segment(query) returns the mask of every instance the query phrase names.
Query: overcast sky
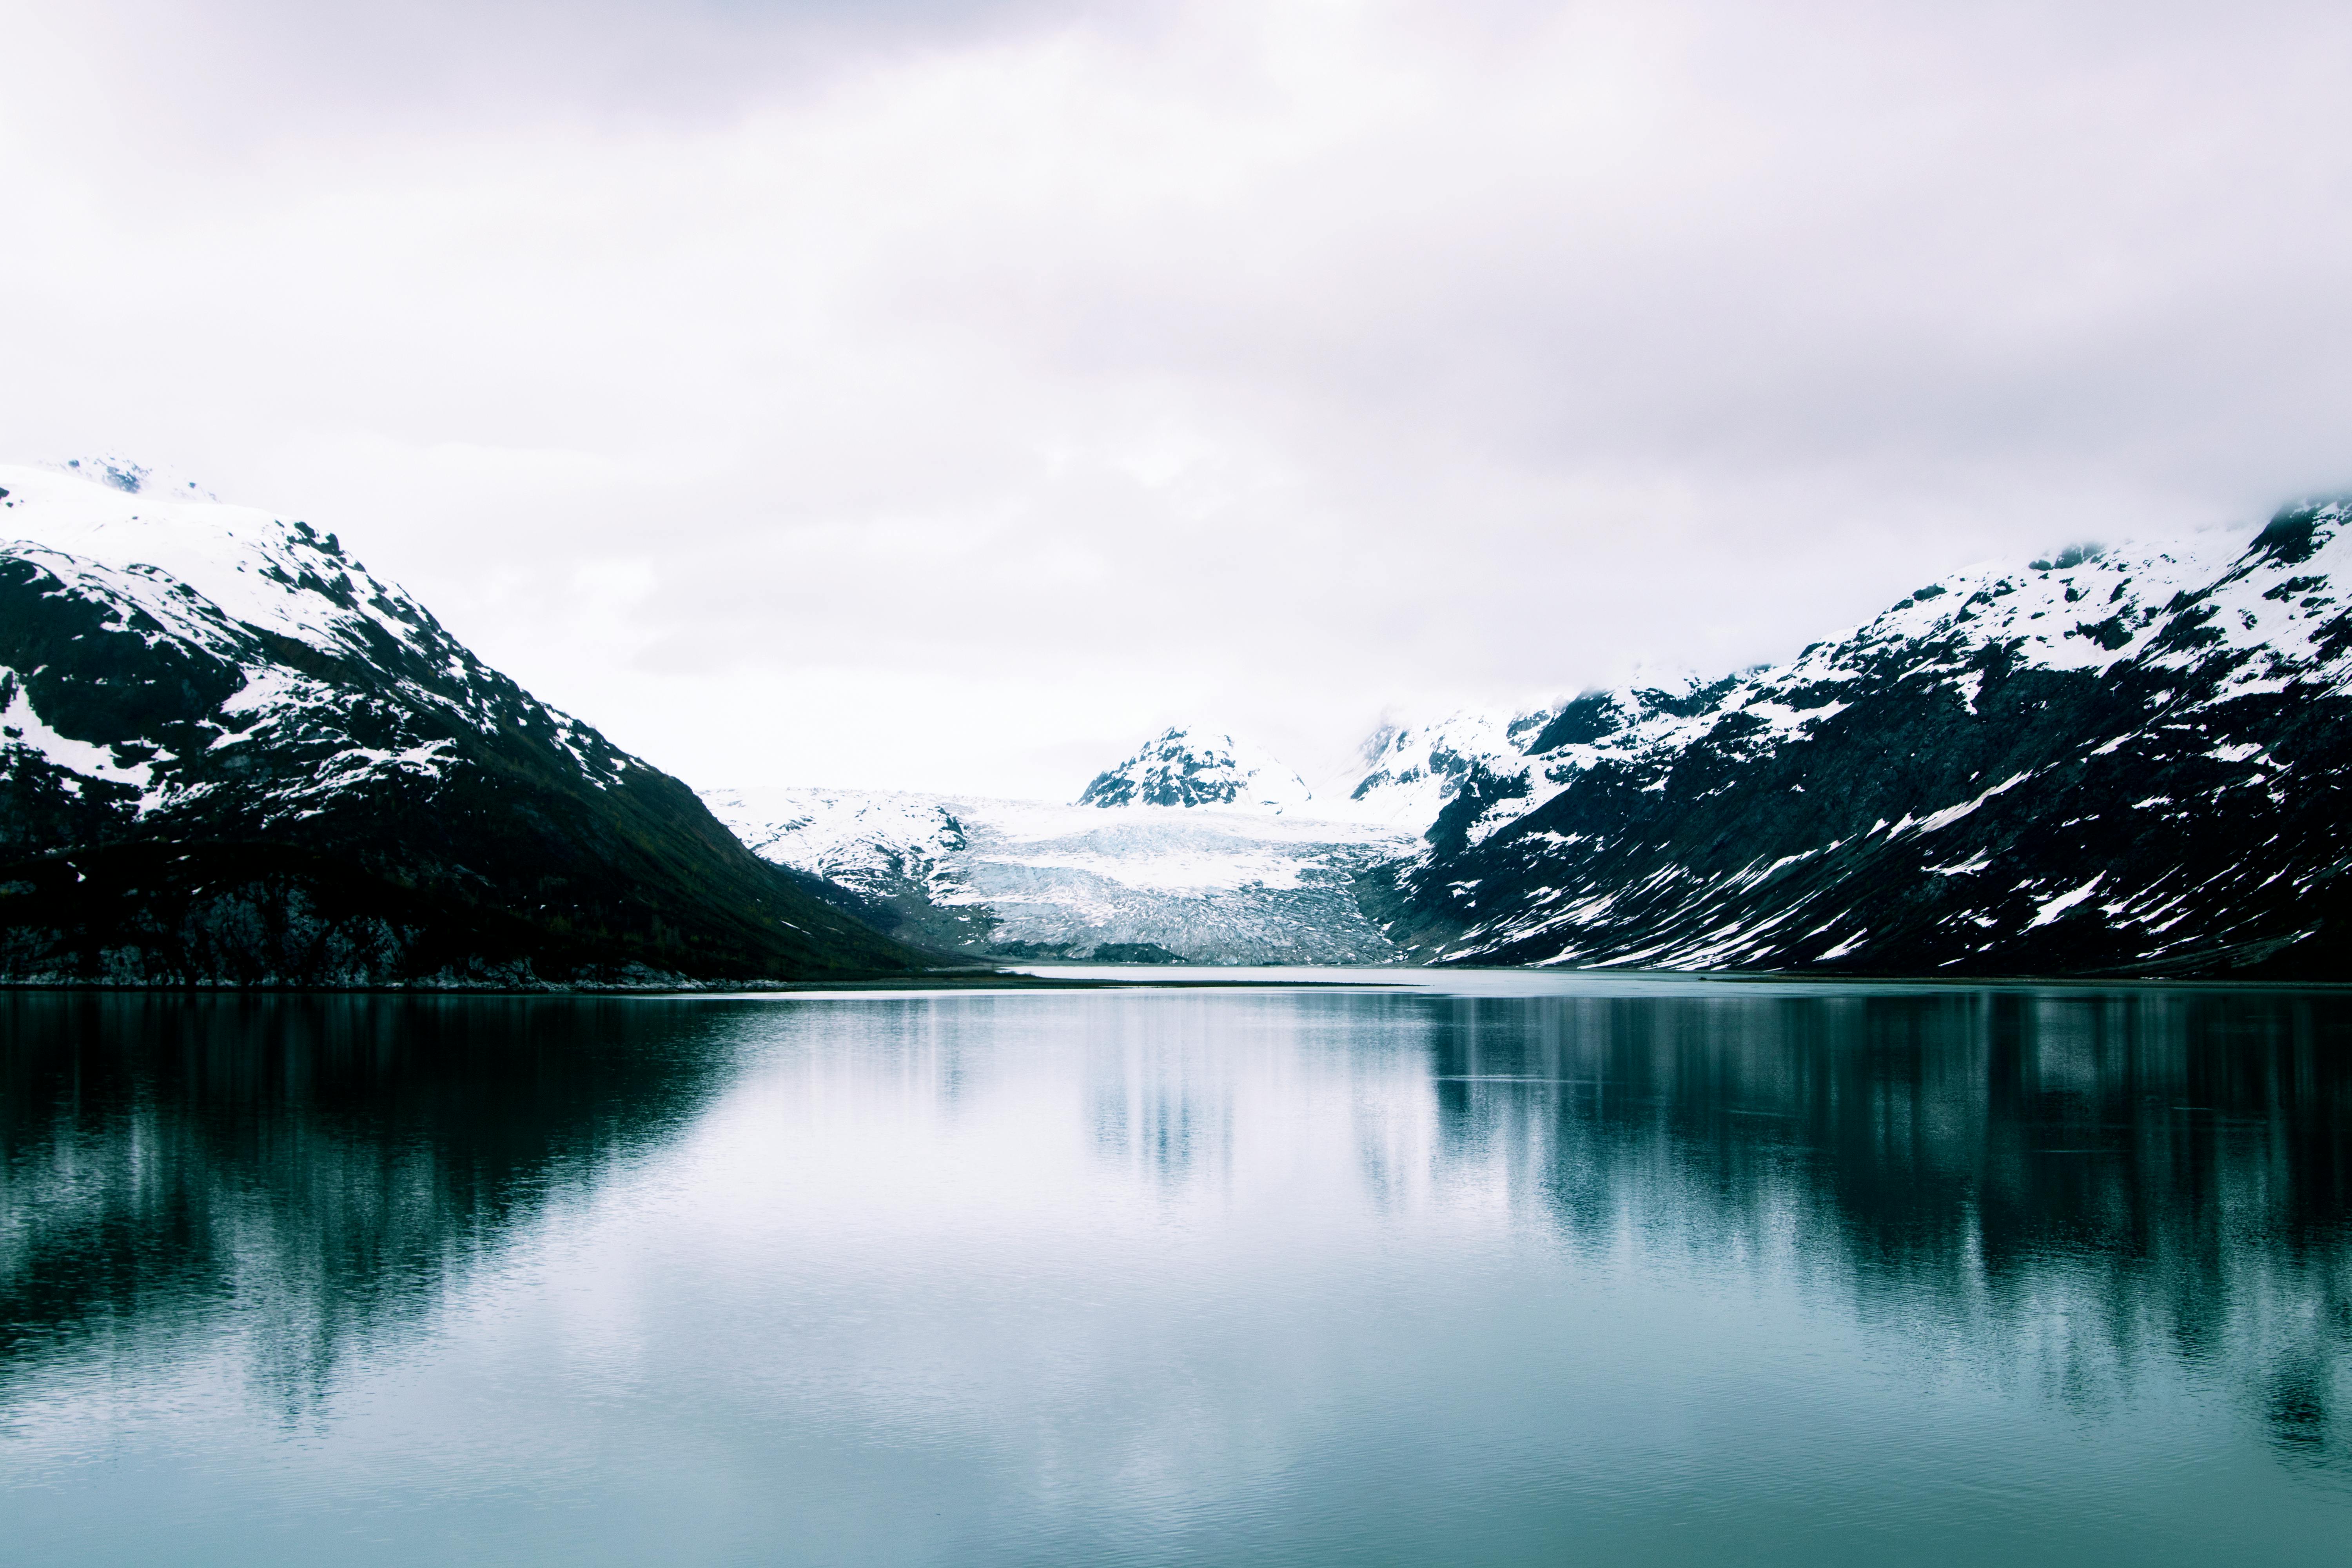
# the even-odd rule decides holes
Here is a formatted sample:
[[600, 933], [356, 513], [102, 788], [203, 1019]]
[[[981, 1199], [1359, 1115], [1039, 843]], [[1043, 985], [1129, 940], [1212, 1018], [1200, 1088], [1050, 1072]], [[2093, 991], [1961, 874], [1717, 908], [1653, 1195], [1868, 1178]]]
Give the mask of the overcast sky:
[[691, 784], [823, 783], [1065, 796], [1160, 725], [1200, 721], [1259, 741], [1321, 781], [1381, 719], [1533, 702], [1657, 666], [1715, 670], [1781, 656], [1970, 561], [2259, 521], [2285, 498], [2352, 485], [2352, 8], [2338, 5], [1344, 3], [495, 0], [343, 7], [310, 0], [0, 0], [0, 456], [120, 453], [332, 529], [497, 666]]

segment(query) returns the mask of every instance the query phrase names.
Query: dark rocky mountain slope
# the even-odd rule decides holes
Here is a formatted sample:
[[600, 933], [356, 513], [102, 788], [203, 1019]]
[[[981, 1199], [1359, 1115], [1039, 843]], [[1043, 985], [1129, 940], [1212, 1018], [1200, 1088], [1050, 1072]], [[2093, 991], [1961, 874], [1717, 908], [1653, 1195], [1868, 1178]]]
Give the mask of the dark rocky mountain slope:
[[931, 962], [855, 919], [851, 895], [751, 856], [688, 788], [483, 665], [405, 594], [367, 574], [331, 533], [167, 489], [132, 466], [90, 464], [78, 472], [0, 468], [0, 980], [134, 984], [498, 984], [832, 978], [904, 973]]
[[1446, 748], [1425, 736], [1414, 742], [1457, 770], [1422, 852], [1389, 869], [1375, 898], [1387, 933], [1422, 959], [1455, 962], [1952, 974], [2177, 973], [2352, 979], [2352, 605], [2336, 579], [2352, 569], [2345, 502], [2289, 508], [2250, 542], [2216, 536], [2166, 549], [2069, 554], [2018, 570], [1975, 570], [1921, 590], [1849, 636], [1809, 648], [1790, 665], [1674, 689], [1592, 693], [1512, 729], [1508, 746]]

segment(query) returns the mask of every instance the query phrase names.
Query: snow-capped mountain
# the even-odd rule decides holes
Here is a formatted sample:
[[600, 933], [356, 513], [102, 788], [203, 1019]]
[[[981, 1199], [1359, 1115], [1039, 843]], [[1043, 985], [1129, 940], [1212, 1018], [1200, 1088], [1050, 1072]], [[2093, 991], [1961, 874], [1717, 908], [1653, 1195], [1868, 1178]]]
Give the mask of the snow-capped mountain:
[[1417, 961], [1931, 973], [2352, 973], [2343, 869], [2352, 859], [2346, 795], [2352, 759], [2352, 614], [2333, 584], [2352, 559], [2344, 503], [2291, 508], [2253, 540], [2217, 531], [2168, 545], [1970, 569], [1911, 594], [1873, 621], [1773, 668], [1597, 690], [1528, 712], [1466, 714], [1378, 736], [1362, 779], [1344, 799], [1307, 800], [1294, 774], [1217, 738], [1171, 731], [1089, 785], [1080, 806], [803, 791], [711, 797], [719, 815], [766, 857], [855, 887], [929, 943], [992, 955], [1180, 956], [1199, 961]]
[[1220, 806], [1245, 810], [1292, 811], [1307, 807], [1312, 796], [1303, 779], [1271, 756], [1234, 742], [1230, 735], [1178, 727], [1167, 730], [1118, 765], [1096, 776], [1079, 796], [1078, 805], [1108, 808], [1139, 805], [1169, 807]]
[[1391, 824], [1418, 833], [1425, 829], [1454, 798], [1480, 777], [1500, 774], [1517, 766], [1533, 735], [1551, 719], [1549, 710], [1504, 715], [1467, 710], [1433, 725], [1386, 729], [1367, 747], [1369, 770], [1348, 796], [1347, 814], [1355, 818]]
[[1958, 573], [1777, 668], [1599, 691], [1511, 715], [1472, 713], [1381, 736], [1359, 784], [1321, 800], [1278, 762], [1215, 732], [1171, 730], [1093, 781], [1075, 805], [812, 789], [694, 793], [481, 664], [408, 595], [367, 572], [338, 539], [114, 460], [64, 470], [0, 468], [0, 980], [408, 984], [904, 973], [934, 953], [1225, 963], [1420, 961], [1928, 973], [2351, 973], [2352, 611], [2334, 581], [2352, 567], [2352, 512], [2340, 501], [2290, 508], [2261, 532]]
[[1420, 957], [1461, 962], [1961, 973], [2208, 970], [2236, 965], [2326, 976], [2350, 958], [2343, 870], [2352, 851], [2345, 791], [2352, 768], [2352, 619], [2335, 580], [2352, 562], [2344, 502], [2284, 510], [2255, 539], [2213, 533], [2167, 546], [1969, 570], [1916, 592], [1860, 629], [1810, 647], [1790, 663], [1681, 689], [1590, 693], [1511, 731], [1512, 754], [1490, 744], [1461, 771], [1416, 857], [1388, 872], [1387, 932]]
[[1398, 954], [1357, 901], [1357, 884], [1367, 873], [1412, 851], [1411, 835], [1361, 823], [1316, 821], [1278, 808], [1234, 809], [1221, 805], [1065, 804], [819, 789], [706, 790], [711, 810], [763, 858], [847, 886], [887, 916], [887, 929], [910, 942], [985, 957], [1139, 962], [1356, 963], [1391, 961]]
[[367, 572], [331, 532], [212, 500], [194, 485], [111, 459], [58, 468], [0, 468], [0, 978], [362, 984], [596, 977], [653, 972], [752, 977], [900, 969], [919, 962], [742, 851], [685, 787], [483, 665], [409, 595]]

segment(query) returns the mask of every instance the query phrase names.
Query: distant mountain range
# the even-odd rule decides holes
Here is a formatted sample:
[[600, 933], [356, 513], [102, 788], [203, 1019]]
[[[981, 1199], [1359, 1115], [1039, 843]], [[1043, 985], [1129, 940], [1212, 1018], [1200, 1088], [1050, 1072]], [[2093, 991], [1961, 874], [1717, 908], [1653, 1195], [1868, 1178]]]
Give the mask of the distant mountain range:
[[[1417, 845], [1410, 829], [1291, 814], [1309, 801], [1303, 784], [1260, 801], [1230, 767], [1235, 750], [1227, 738], [1171, 731], [1088, 788], [1096, 805], [818, 789], [709, 790], [703, 796], [718, 816], [765, 858], [849, 888], [881, 915], [883, 928], [921, 945], [997, 960], [1249, 963], [1398, 963], [1404, 955], [1367, 912], [1362, 892]], [[1130, 804], [1133, 795], [1100, 789], [1103, 781], [1141, 777], [1197, 805]]]
[[126, 463], [91, 463], [62, 470], [0, 467], [0, 981], [128, 984], [506, 985], [564, 983], [664, 984], [692, 978], [808, 979], [901, 973], [936, 963], [872, 931], [840, 889], [757, 859], [712, 818], [691, 790], [485, 667], [404, 592], [371, 575], [330, 532], [213, 499]]
[[[911, 797], [822, 791], [710, 795], [720, 815], [763, 856], [857, 886], [938, 943], [994, 956], [1169, 957], [1198, 962], [1383, 961], [1935, 974], [2228, 973], [2327, 979], [2352, 975], [2347, 786], [2352, 777], [2352, 612], [2333, 584], [2352, 563], [2345, 503], [2289, 508], [2254, 539], [2215, 533], [2164, 548], [2072, 552], [2014, 568], [1975, 568], [1919, 589], [1864, 626], [1814, 645], [1790, 662], [1707, 680], [1597, 691], [1527, 713], [1472, 714], [1381, 735], [1361, 780], [1344, 799], [1313, 799], [1287, 769], [1219, 735], [1171, 730], [1089, 784], [1078, 805], [929, 801], [926, 835], [902, 832]], [[1088, 806], [1122, 814], [1089, 826]]]
[[327, 535], [118, 462], [1, 470], [0, 563], [0, 980], [36, 983], [514, 985], [877, 977], [961, 961], [1562, 964], [1903, 974], [2214, 974], [2330, 979], [2352, 973], [2346, 789], [2352, 779], [2352, 612], [2334, 585], [2352, 563], [2344, 502], [2291, 507], [2261, 532], [1958, 573], [1779, 667], [1582, 694], [1542, 708], [1381, 732], [1345, 795], [1318, 798], [1289, 768], [1221, 732], [1171, 728], [1093, 779], [1073, 805], [807, 788], [693, 791], [492, 671]]

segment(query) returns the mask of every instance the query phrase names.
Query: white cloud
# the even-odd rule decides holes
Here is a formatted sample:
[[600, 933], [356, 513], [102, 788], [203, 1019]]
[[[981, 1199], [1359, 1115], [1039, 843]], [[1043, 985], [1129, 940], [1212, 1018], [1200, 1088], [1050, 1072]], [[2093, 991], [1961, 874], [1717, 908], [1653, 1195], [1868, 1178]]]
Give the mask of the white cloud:
[[1570, 689], [1643, 658], [1722, 667], [1780, 654], [1968, 559], [2258, 514], [2293, 491], [2352, 480], [2342, 375], [2352, 309], [2340, 286], [2352, 153], [2334, 121], [2352, 26], [2331, 7], [1454, 6], [1265, 1], [1096, 11], [1044, 6], [421, 8], [320, 22], [316, 8], [16, 5], [11, 92], [0, 101], [0, 416], [20, 453], [128, 449], [335, 527], [495, 663], [693, 783], [812, 782], [1067, 793], [1152, 726], [1195, 717], [1257, 737], [1318, 776], [1381, 714]]

